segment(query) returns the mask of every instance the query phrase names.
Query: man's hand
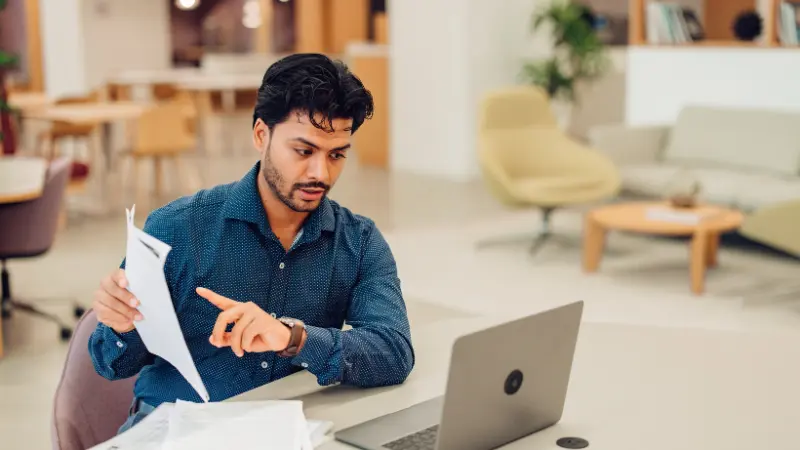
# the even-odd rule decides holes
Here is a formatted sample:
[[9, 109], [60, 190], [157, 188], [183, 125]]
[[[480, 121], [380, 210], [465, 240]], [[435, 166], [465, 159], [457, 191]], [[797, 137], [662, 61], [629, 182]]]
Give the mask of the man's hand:
[[[221, 296], [206, 288], [197, 288], [196, 293], [222, 310], [218, 317], [209, 340], [211, 344], [217, 347], [231, 347], [232, 351], [239, 357], [243, 356], [244, 352], [257, 353], [272, 351], [283, 351], [288, 345], [291, 333], [288, 327], [253, 303], [249, 302], [243, 303]], [[226, 332], [227, 324], [235, 323], [231, 332]]]
[[134, 329], [134, 321], [142, 320], [141, 314], [135, 309], [139, 304], [138, 300], [126, 289], [127, 283], [124, 270], [118, 269], [101, 281], [99, 289], [95, 292], [92, 307], [96, 313], [98, 321], [110, 327], [118, 333], [124, 333]]

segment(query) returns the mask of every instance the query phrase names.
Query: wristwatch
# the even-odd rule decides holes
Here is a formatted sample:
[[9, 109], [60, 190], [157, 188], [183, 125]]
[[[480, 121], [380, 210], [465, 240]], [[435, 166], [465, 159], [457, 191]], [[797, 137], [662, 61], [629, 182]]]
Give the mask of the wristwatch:
[[278, 353], [279, 356], [284, 357], [293, 357], [298, 354], [304, 333], [304, 323], [300, 320], [288, 317], [280, 317], [278, 320], [290, 329], [290, 337], [289, 342], [286, 348]]

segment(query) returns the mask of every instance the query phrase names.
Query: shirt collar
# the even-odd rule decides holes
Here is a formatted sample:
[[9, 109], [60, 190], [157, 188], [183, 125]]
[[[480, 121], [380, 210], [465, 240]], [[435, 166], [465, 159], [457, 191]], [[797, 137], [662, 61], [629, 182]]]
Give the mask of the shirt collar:
[[[224, 207], [224, 218], [239, 220], [255, 224], [266, 235], [275, 235], [271, 231], [258, 189], [257, 182], [260, 171], [260, 162], [257, 162], [232, 188]], [[317, 239], [324, 230], [330, 232], [335, 230], [335, 216], [331, 200], [324, 196], [318, 208], [309, 214], [302, 228], [303, 232], [299, 243], [310, 242]]]

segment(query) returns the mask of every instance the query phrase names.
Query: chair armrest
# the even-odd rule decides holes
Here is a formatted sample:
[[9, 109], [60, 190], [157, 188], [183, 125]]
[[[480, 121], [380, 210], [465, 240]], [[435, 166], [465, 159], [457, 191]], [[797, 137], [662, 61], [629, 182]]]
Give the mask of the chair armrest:
[[588, 136], [592, 147], [607, 155], [613, 162], [619, 166], [630, 164], [653, 163], [658, 161], [669, 134], [669, 126], [644, 126], [632, 127], [620, 124], [596, 126], [589, 130]]
[[760, 208], [746, 217], [740, 229], [741, 234], [751, 239], [776, 248], [800, 258], [800, 235], [797, 231], [797, 225], [800, 221], [800, 199], [791, 201], [778, 203]]

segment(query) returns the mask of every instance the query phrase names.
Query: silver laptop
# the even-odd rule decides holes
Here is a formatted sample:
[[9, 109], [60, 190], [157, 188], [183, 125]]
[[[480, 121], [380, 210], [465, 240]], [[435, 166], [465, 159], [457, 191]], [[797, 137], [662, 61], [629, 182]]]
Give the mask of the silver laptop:
[[335, 439], [362, 449], [375, 450], [486, 450], [498, 447], [558, 423], [562, 415], [584, 303], [579, 301], [459, 337], [454, 343], [445, 395], [337, 432]]

